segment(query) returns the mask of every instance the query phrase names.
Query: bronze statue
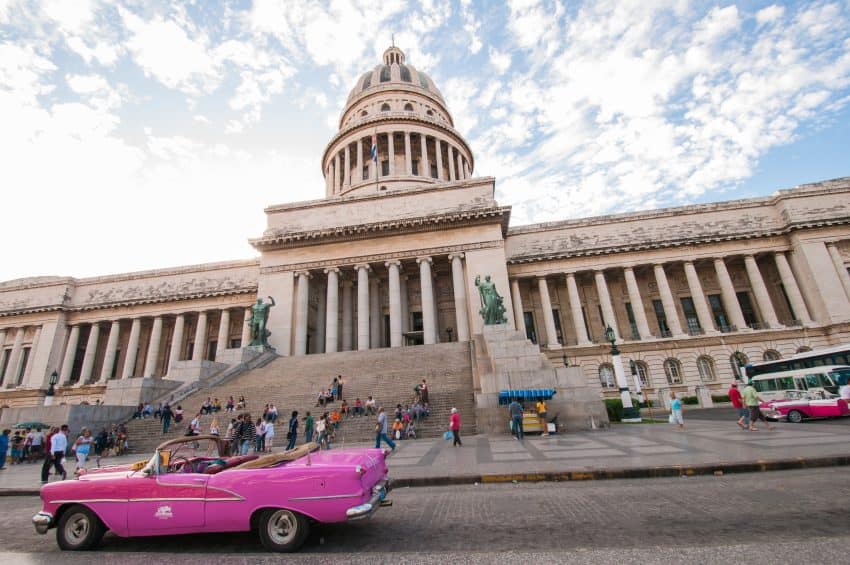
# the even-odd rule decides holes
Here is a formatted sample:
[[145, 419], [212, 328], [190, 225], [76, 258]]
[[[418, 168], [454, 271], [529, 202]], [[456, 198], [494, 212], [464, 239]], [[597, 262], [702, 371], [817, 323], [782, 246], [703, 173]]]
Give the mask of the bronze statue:
[[483, 283], [479, 274], [475, 280], [475, 284], [479, 291], [481, 303], [481, 308], [478, 313], [483, 317], [485, 325], [489, 325], [502, 324], [507, 322], [503, 300], [496, 290], [495, 285], [491, 280], [490, 275], [486, 275]]
[[250, 322], [251, 332], [251, 339], [250, 346], [260, 346], [269, 347], [268, 338], [272, 333], [266, 329], [270, 308], [275, 306], [275, 301], [271, 296], [267, 296], [269, 302], [264, 302], [262, 298], [258, 298], [256, 304], [252, 305]]

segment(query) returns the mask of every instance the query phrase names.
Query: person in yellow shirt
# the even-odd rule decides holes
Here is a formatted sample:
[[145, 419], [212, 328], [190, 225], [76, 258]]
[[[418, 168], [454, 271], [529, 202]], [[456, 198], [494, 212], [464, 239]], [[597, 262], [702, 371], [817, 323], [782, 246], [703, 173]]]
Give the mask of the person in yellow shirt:
[[545, 401], [541, 399], [537, 401], [536, 406], [537, 413], [541, 423], [542, 429], [542, 436], [540, 437], [545, 437], [549, 435], [548, 430], [547, 411], [547, 407]]

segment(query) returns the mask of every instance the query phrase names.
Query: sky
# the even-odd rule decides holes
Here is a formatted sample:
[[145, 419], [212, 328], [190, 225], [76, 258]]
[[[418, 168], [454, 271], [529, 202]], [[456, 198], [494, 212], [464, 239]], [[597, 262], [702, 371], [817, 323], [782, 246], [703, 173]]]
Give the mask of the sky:
[[850, 174], [850, 1], [718, 3], [671, 0], [508, 1], [274, 1], [0, 0], [0, 281], [46, 275], [83, 277], [256, 257], [247, 240], [264, 232], [266, 205], [324, 197], [320, 157], [336, 129], [341, 110], [359, 75], [377, 65], [393, 37], [411, 65], [428, 73], [444, 95], [455, 122], [475, 153], [475, 176], [494, 176], [498, 203], [512, 206], [512, 225], [767, 195], [784, 188]]

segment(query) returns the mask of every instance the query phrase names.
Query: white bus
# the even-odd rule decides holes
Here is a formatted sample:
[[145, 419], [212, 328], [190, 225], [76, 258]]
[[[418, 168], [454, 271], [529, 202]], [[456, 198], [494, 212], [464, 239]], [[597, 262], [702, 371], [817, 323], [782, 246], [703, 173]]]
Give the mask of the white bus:
[[818, 367], [768, 373], [752, 377], [753, 386], [764, 400], [780, 399], [785, 397], [785, 391], [792, 390], [800, 390], [815, 394], [819, 393], [827, 396], [837, 394], [839, 384], [845, 382], [850, 376], [850, 366], [842, 365], [831, 365]]
[[850, 343], [836, 346], [798, 353], [789, 358], [753, 363], [746, 365], [743, 371], [747, 378], [769, 373], [834, 365], [850, 365]]

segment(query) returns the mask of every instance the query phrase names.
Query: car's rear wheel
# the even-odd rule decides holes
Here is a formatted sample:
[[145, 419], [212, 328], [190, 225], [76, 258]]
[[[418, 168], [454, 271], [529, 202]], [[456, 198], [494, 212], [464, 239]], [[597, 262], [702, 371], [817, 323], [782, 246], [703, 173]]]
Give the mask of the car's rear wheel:
[[82, 505], [75, 505], [64, 512], [59, 519], [57, 526], [57, 543], [62, 550], [79, 551], [91, 549], [97, 546], [101, 540], [106, 530], [105, 526], [95, 513]]
[[309, 524], [307, 518], [300, 514], [286, 509], [268, 509], [263, 511], [259, 521], [259, 533], [262, 544], [270, 551], [281, 552], [292, 552], [298, 550], [306, 539], [309, 532]]
[[792, 410], [787, 414], [787, 418], [789, 422], [794, 423], [801, 423], [804, 418], [801, 412], [796, 410]]

